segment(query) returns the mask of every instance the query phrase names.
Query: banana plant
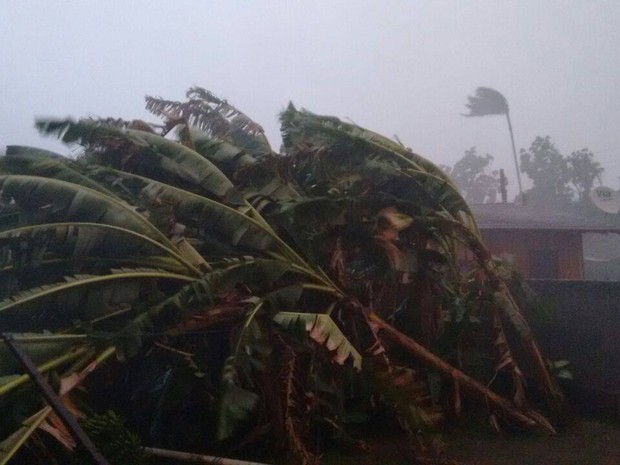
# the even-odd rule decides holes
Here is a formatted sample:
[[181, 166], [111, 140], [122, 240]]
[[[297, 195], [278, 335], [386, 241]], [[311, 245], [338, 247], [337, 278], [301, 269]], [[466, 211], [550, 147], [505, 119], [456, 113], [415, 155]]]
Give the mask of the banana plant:
[[[514, 423], [523, 428], [553, 431], [551, 424], [529, 405], [524, 385], [531, 381], [548, 393], [550, 405], [561, 399], [528, 328], [482, 241], [471, 211], [450, 178], [429, 160], [378, 134], [332, 117], [318, 116], [290, 105], [282, 114], [283, 154], [273, 153], [261, 127], [234, 106], [201, 88], [192, 88], [185, 103], [147, 97], [147, 109], [166, 120], [163, 125], [121, 120], [40, 120], [37, 129], [82, 148], [75, 160], [31, 147], [10, 146], [0, 161], [0, 323], [4, 332], [27, 333], [22, 342], [50, 381], [72, 379], [87, 366], [95, 367], [79, 379], [93, 394], [68, 395], [66, 402], [93, 417], [115, 409], [150, 447], [174, 446], [206, 454], [205, 447], [280, 450], [301, 464], [318, 463], [325, 442], [359, 444], [348, 419], [367, 421], [380, 410], [392, 412], [417, 444], [422, 436], [432, 445], [449, 409], [459, 414], [461, 393], [488, 408], [496, 424]], [[4, 353], [0, 365], [0, 406], [11, 412], [1, 428], [0, 461], [27, 459], [29, 452], [21, 447], [34, 433], [51, 442], [50, 431], [60, 438], [59, 427], [45, 422], [44, 404], [14, 361]], [[468, 363], [470, 353], [481, 353], [488, 362], [481, 371]], [[466, 271], [458, 263], [465, 250], [475, 257]], [[516, 351], [509, 333], [523, 341], [528, 352]], [[505, 398], [492, 390], [496, 387], [513, 393]]]

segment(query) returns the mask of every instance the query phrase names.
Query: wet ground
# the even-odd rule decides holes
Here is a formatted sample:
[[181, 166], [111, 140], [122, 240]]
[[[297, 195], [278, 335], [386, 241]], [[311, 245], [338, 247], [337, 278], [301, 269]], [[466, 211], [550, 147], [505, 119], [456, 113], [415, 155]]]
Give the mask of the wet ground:
[[[446, 451], [445, 460], [440, 462], [426, 461], [423, 465], [620, 465], [620, 422], [616, 420], [603, 420], [590, 417], [576, 417], [561, 431], [555, 436], [546, 436], [526, 435], [501, 438], [490, 433], [470, 432], [453, 433], [444, 437]], [[391, 437], [386, 435], [369, 441], [370, 452], [352, 456], [335, 454], [324, 456], [322, 463], [326, 465], [415, 465], [414, 455], [405, 437]]]
[[575, 420], [556, 436], [548, 437], [536, 437], [488, 438], [483, 439], [453, 436], [448, 441], [448, 455], [459, 463], [470, 465], [620, 465], [620, 425], [616, 422], [580, 418]]

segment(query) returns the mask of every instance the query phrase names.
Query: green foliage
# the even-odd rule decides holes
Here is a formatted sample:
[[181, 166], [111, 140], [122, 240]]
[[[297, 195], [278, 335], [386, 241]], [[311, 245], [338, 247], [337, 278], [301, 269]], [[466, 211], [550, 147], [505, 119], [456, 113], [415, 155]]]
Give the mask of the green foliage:
[[[179, 448], [204, 448], [235, 444], [254, 452], [259, 444], [303, 464], [316, 463], [324, 445], [350, 438], [350, 425], [372, 418], [367, 410], [378, 401], [415, 439], [438, 430], [446, 391], [426, 362], [385, 341], [371, 318], [389, 319], [403, 338], [418, 338], [426, 349], [436, 346], [447, 359], [466, 359], [471, 352], [459, 354], [467, 339], [493, 371], [495, 357], [512, 362], [501, 367], [519, 373], [509, 338], [496, 339], [508, 331], [530, 340], [531, 332], [502, 284], [500, 274], [483, 245], [472, 213], [454, 181], [432, 162], [381, 135], [334, 118], [297, 110], [292, 104], [281, 114], [284, 154], [273, 154], [261, 127], [229, 103], [200, 88], [192, 88], [185, 103], [147, 97], [147, 109], [167, 120], [163, 127], [119, 120], [47, 120], [36, 123], [42, 132], [83, 148], [74, 161], [42, 150], [12, 146], [0, 161], [0, 324], [6, 331], [52, 331], [55, 337], [78, 336], [71, 348], [58, 345], [35, 360], [61, 389], [91, 382], [82, 399], [96, 411], [115, 410], [149, 443], [168, 442]], [[25, 394], [35, 392], [9, 359], [0, 362], [0, 400], [3, 383], [28, 414], [7, 426], [6, 454], [13, 454], [37, 427], [23, 420], [37, 411]], [[93, 438], [113, 447], [109, 455], [130, 463], [139, 444], [115, 414], [107, 414], [87, 421]], [[478, 186], [489, 160], [470, 150], [462, 176]], [[468, 275], [459, 268], [460, 247], [475, 257]], [[126, 362], [101, 370], [102, 352]], [[502, 344], [475, 339], [482, 330]], [[182, 426], [167, 425], [177, 413]], [[467, 324], [475, 317], [489, 326]], [[515, 375], [514, 386], [522, 386], [522, 379]]]
[[233, 434], [237, 432], [240, 426], [247, 424], [253, 414], [255, 413], [259, 398], [258, 394], [251, 391], [240, 386], [239, 374], [235, 368], [235, 361], [232, 357], [226, 364], [221, 376], [222, 390], [222, 396], [220, 402], [221, 408], [219, 412], [218, 432], [217, 437], [221, 440], [230, 438]]
[[475, 146], [466, 151], [463, 157], [455, 163], [452, 168], [446, 167], [446, 171], [463, 192], [465, 200], [471, 203], [495, 203], [500, 187], [498, 170], [488, 173], [487, 168], [493, 159], [491, 155], [487, 154], [486, 156], [477, 155]]
[[525, 173], [533, 182], [533, 187], [525, 193], [528, 200], [534, 203], [540, 203], [546, 201], [560, 203], [566, 203], [570, 201], [571, 197], [571, 191], [567, 184], [570, 177], [567, 164], [565, 159], [547, 135], [545, 138], [537, 137], [532, 143], [528, 150], [521, 149], [521, 171]]
[[263, 128], [252, 120], [245, 114], [226, 101], [220, 99], [209, 91], [199, 87], [193, 87], [186, 92], [187, 102], [176, 102], [148, 96], [146, 98], [146, 108], [155, 115], [167, 118], [178, 118], [186, 121], [189, 125], [194, 126], [208, 135], [219, 139], [241, 148], [251, 154], [265, 154], [271, 152], [269, 144], [264, 134]]
[[[75, 122], [71, 120], [38, 120], [36, 126], [43, 134], [58, 135], [65, 142], [76, 142], [91, 149], [102, 164], [110, 163], [113, 167], [133, 172], [137, 169], [137, 174], [149, 174], [153, 176], [167, 176], [174, 180], [185, 182], [198, 189], [203, 189], [207, 195], [223, 196], [232, 187], [232, 183], [214, 165], [192, 149], [153, 133], [129, 128], [119, 128], [104, 121], [82, 120]], [[119, 145], [124, 150], [130, 152], [131, 156], [118, 158]]]
[[0, 464], [3, 465], [10, 461], [24, 444], [36, 430], [49, 414], [50, 408], [46, 408], [38, 412], [22, 422], [21, 426], [14, 432], [0, 443]]
[[123, 228], [103, 224], [87, 223], [57, 223], [55, 224], [38, 224], [10, 230], [0, 233], [0, 261], [1, 273], [31, 270], [47, 265], [51, 268], [67, 262], [80, 263], [82, 271], [102, 265], [107, 261], [111, 265], [125, 259], [126, 264], [133, 262], [137, 268], [150, 262], [154, 266], [176, 272], [188, 266], [176, 252], [145, 236]]
[[594, 154], [586, 148], [572, 152], [570, 156], [563, 156], [548, 135], [545, 138], [537, 137], [532, 143], [528, 150], [521, 149], [521, 170], [533, 181], [533, 187], [525, 192], [527, 201], [536, 204], [568, 204], [572, 202], [585, 202], [588, 198], [595, 181], [600, 179], [603, 169], [598, 162], [594, 160]]
[[388, 404], [393, 406], [399, 420], [412, 435], [435, 434], [439, 431], [444, 418], [441, 408], [433, 401], [428, 380], [426, 380], [424, 372], [418, 372], [407, 367], [394, 366], [387, 369], [380, 363], [370, 363], [368, 369], [369, 375]]
[[183, 231], [184, 235], [190, 237], [200, 250], [205, 249], [203, 255], [210, 257], [242, 255], [249, 252], [258, 253], [267, 253], [273, 249], [278, 249], [277, 240], [269, 230], [252, 218], [231, 206], [155, 180], [105, 167], [95, 166], [88, 170], [89, 176], [106, 186], [118, 191], [118, 195], [147, 213], [148, 219], [162, 231], [174, 233], [179, 229]]
[[275, 322], [285, 327], [289, 327], [301, 324], [309, 334], [310, 338], [317, 342], [318, 344], [323, 345], [333, 354], [333, 358], [336, 363], [342, 365], [351, 357], [354, 367], [358, 370], [362, 368], [362, 358], [357, 350], [345, 336], [329, 315], [323, 314], [313, 314], [289, 312], [279, 312], [273, 318]]
[[558, 379], [569, 380], [573, 380], [573, 374], [568, 367], [570, 364], [570, 362], [566, 360], [558, 360], [554, 361], [548, 360], [548, 364], [550, 372], [554, 377]]
[[124, 420], [113, 411], [108, 411], [102, 414], [97, 414], [90, 416], [83, 420], [81, 425], [92, 440], [97, 448], [108, 461], [112, 465], [141, 465], [146, 463], [146, 456], [140, 438], [126, 427]]
[[217, 436], [220, 440], [229, 438], [236, 432], [240, 425], [245, 425], [258, 406], [259, 395], [252, 391], [257, 390], [255, 373], [265, 369], [265, 360], [268, 356], [270, 351], [264, 326], [259, 321], [264, 311], [263, 302], [257, 302], [252, 307], [237, 337], [236, 346], [231, 355], [225, 362], [221, 379], [222, 388]]
[[116, 197], [113, 193], [82, 174], [79, 165], [74, 161], [55, 153], [49, 151], [31, 147], [19, 146], [7, 146], [6, 155], [2, 160], [1, 171], [12, 174], [27, 174], [50, 178], [58, 179], [86, 187], [100, 192], [111, 197]]
[[20, 226], [31, 224], [70, 222], [79, 222], [100, 223], [122, 227], [147, 236], [166, 244], [168, 243], [167, 239], [143, 217], [127, 205], [113, 198], [88, 188], [72, 183], [49, 178], [25, 175], [0, 175], [0, 187], [2, 194], [2, 201], [13, 209], [18, 209]]
[[598, 162], [594, 160], [594, 155], [588, 148], [584, 148], [578, 151], [574, 151], [566, 158], [568, 166], [570, 184], [573, 189], [577, 201], [583, 203], [588, 199], [595, 181], [601, 182], [601, 176], [604, 170]]

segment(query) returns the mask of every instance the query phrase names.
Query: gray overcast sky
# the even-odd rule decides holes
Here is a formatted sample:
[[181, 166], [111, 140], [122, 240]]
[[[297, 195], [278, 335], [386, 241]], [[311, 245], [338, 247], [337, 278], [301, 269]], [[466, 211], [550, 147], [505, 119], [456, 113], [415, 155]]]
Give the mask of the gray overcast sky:
[[564, 154], [588, 146], [606, 169], [605, 183], [617, 189], [620, 165], [620, 1], [552, 0], [408, 0], [358, 0], [170, 1], [0, 0], [0, 144], [34, 145], [70, 153], [55, 142], [40, 138], [33, 128], [34, 116], [111, 116], [154, 120], [143, 110], [145, 94], [181, 100], [187, 87], [199, 84], [237, 105], [265, 127], [274, 147], [279, 147], [277, 114], [289, 100], [312, 111], [348, 119], [389, 136], [397, 135], [410, 148], [438, 163], [453, 164], [471, 145], [495, 157], [494, 168], [505, 167], [514, 194], [516, 183], [506, 124], [502, 117], [463, 118], [465, 98], [479, 86], [490, 86], [502, 92], [509, 100], [517, 147], [528, 147], [536, 135], [550, 135]]

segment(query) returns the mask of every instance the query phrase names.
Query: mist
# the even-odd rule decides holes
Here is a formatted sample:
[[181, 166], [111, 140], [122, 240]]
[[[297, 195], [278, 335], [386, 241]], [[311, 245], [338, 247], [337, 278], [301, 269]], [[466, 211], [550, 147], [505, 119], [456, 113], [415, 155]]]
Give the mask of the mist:
[[199, 85], [232, 102], [265, 127], [273, 147], [279, 147], [279, 124], [276, 117], [289, 101], [317, 113], [333, 115], [399, 139], [415, 151], [437, 163], [451, 165], [471, 146], [494, 157], [493, 168], [505, 168], [512, 195], [517, 186], [506, 122], [502, 117], [464, 118], [466, 98], [478, 85], [498, 89], [509, 101], [517, 149], [527, 148], [536, 136], [549, 136], [565, 154], [587, 146], [605, 169], [603, 183], [618, 189], [620, 138], [620, 91], [618, 84], [620, 69], [620, 3], [612, 1], [573, 2], [521, 0], [517, 1], [299, 1], [191, 1], [107, 2], [5, 0], [0, 7], [0, 37], [4, 50], [0, 56], [2, 107], [0, 114], [0, 144], [34, 145], [70, 154], [70, 149], [51, 139], [42, 139], [32, 127], [36, 116], [88, 116], [156, 119], [144, 111], [145, 94], [180, 100], [189, 87]]

